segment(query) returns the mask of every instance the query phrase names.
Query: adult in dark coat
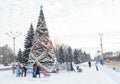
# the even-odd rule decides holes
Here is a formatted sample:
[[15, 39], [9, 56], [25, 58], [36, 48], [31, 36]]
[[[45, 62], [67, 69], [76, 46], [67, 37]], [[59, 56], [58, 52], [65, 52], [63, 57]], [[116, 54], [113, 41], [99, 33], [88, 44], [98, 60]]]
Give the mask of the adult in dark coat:
[[36, 77], [37, 73], [36, 75], [37, 71], [37, 67], [36, 64], [37, 63], [33, 64], [33, 78], [37, 78]]
[[39, 79], [40, 77], [40, 66], [37, 66], [37, 69], [36, 74], [39, 75]]
[[23, 67], [24, 73], [24, 77], [26, 77], [27, 68], [24, 66]]
[[91, 69], [91, 61], [88, 61], [88, 64]]

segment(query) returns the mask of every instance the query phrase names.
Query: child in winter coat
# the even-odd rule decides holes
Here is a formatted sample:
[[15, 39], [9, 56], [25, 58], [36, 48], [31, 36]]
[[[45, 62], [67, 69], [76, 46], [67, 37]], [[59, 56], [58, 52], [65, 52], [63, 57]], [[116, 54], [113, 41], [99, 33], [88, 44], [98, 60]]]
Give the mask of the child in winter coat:
[[21, 73], [20, 67], [18, 66], [17, 65], [16, 76], [16, 77], [20, 77]]
[[23, 77], [24, 71], [23, 67], [22, 66], [21, 73], [21, 77]]

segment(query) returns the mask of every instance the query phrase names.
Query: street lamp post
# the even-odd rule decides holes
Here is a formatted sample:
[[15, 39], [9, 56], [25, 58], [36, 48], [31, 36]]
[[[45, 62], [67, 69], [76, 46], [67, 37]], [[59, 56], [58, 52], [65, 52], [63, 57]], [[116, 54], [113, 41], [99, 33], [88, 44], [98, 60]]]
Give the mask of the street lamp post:
[[98, 34], [100, 37], [100, 41], [101, 51], [100, 62], [103, 66], [104, 63], [103, 56], [103, 47], [102, 38], [103, 34]]
[[15, 42], [16, 38], [22, 34], [22, 33], [17, 32], [15, 33], [9, 32], [11, 33], [6, 33], [6, 35], [7, 35], [13, 39], [13, 48], [14, 54], [14, 58], [13, 62], [14, 60], [13, 69], [13, 75], [15, 72], [15, 63], [16, 59], [15, 54]]

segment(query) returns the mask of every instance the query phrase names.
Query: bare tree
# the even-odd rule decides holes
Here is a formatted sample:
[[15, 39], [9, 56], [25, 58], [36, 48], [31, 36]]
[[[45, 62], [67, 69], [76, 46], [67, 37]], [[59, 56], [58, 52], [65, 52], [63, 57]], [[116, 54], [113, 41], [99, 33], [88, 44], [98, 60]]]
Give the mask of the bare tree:
[[14, 58], [12, 50], [8, 45], [4, 45], [6, 46], [0, 47], [0, 53], [3, 57], [2, 58], [2, 64], [14, 62], [13, 61]]

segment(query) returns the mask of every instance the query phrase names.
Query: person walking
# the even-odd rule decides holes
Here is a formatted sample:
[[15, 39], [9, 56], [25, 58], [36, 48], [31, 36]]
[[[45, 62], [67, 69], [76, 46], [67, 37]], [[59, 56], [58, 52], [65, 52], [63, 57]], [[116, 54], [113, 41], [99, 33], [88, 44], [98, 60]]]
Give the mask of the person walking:
[[88, 63], [90, 69], [91, 67], [91, 61], [89, 59]]
[[95, 65], [97, 72], [99, 70], [98, 67], [98, 62], [96, 60]]

